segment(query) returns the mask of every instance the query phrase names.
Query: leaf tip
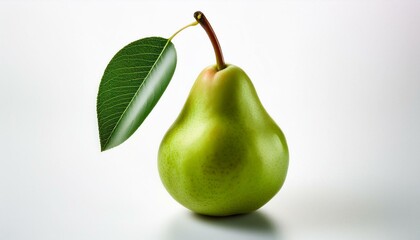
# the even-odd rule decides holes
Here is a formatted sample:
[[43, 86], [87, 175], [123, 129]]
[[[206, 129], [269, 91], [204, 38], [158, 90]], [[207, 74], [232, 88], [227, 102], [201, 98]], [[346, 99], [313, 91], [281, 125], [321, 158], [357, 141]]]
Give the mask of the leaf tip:
[[102, 145], [101, 144], [100, 151], [103, 152], [107, 150], [107, 148], [106, 148]]
[[101, 152], [103, 152], [110, 149], [111, 148], [112, 148], [112, 146], [110, 147], [108, 144], [102, 144], [101, 142], [101, 149], [100, 147]]

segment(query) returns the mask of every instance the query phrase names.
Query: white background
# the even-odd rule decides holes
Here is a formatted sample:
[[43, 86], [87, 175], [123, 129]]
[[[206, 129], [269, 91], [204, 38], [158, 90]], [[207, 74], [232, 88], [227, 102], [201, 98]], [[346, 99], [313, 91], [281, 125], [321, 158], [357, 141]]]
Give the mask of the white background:
[[[187, 1], [150, 2], [130, 1], [0, 1], [0, 240], [49, 239], [341, 239], [420, 239], [420, 209], [419, 153], [420, 133], [420, 1], [345, 1], [302, 1]], [[103, 71], [114, 54], [125, 45], [140, 38], [151, 36], [168, 37], [178, 29], [194, 20], [192, 14], [201, 9], [208, 17], [219, 38], [227, 61], [244, 69], [252, 79], [263, 104], [285, 133], [290, 147], [290, 168], [284, 187], [271, 201], [254, 214], [230, 218], [207, 218], [194, 215], [174, 201], [165, 190], [159, 179], [156, 158], [160, 140], [179, 112], [198, 73], [205, 67], [215, 62], [210, 42], [201, 27], [188, 28], [173, 40], [178, 54], [177, 70], [167, 90], [146, 121], [128, 141], [114, 149], [101, 153], [96, 120], [96, 95]]]

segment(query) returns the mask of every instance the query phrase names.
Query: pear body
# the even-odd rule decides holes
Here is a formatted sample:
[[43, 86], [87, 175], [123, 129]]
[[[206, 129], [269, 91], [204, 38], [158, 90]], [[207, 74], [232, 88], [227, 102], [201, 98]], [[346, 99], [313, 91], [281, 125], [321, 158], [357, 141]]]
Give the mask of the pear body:
[[164, 137], [159, 148], [158, 161], [159, 174], [165, 187], [172, 197], [188, 209], [200, 214], [215, 216], [225, 216], [246, 213], [256, 210], [269, 201], [280, 189], [284, 183], [287, 172], [289, 156], [286, 140], [281, 130], [268, 114], [262, 105], [251, 81], [243, 70], [233, 65], [228, 65], [225, 69], [218, 71], [216, 66], [211, 66], [203, 70], [198, 77], [180, 114]]

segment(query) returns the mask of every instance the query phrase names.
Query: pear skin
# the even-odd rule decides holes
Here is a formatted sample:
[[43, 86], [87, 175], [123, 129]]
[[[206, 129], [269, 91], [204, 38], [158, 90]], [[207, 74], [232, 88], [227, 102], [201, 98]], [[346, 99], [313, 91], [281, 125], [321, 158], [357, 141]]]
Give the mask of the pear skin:
[[218, 71], [216, 66], [209, 66], [201, 72], [194, 84], [187, 100], [180, 114], [164, 137], [159, 148], [158, 161], [159, 174], [165, 187], [172, 197], [188, 209], [200, 214], [215, 216], [225, 216], [246, 213], [257, 210], [270, 200], [281, 188], [285, 180], [288, 168], [289, 152], [284, 134], [262, 106], [252, 82], [244, 71], [238, 67], [230, 65], [223, 69]]

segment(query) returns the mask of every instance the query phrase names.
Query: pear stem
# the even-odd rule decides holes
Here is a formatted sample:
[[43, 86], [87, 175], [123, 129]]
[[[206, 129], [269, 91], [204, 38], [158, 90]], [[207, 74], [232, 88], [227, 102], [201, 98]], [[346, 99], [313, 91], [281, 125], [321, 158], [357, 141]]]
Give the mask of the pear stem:
[[222, 70], [222, 69], [226, 68], [226, 64], [225, 64], [221, 48], [215, 33], [209, 22], [205, 16], [201, 11], [198, 11], [194, 13], [194, 17], [197, 21], [204, 29], [209, 37], [214, 49], [217, 65], [218, 70]]

